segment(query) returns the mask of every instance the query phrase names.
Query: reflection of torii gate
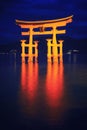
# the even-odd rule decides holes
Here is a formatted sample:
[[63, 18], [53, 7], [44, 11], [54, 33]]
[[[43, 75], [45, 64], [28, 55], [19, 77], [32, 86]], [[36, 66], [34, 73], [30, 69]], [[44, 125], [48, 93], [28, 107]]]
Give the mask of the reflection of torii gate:
[[[72, 17], [74, 16], [70, 16], [65, 18], [53, 20], [39, 21], [30, 21], [32, 22], [26, 21], [16, 20], [16, 24], [20, 26], [20, 27], [24, 29], [28, 29], [30, 30], [26, 32], [22, 32], [22, 35], [29, 35], [29, 42], [27, 45], [26, 40], [21, 40], [22, 44], [21, 43], [22, 49], [22, 53], [21, 55], [24, 62], [26, 56], [27, 57], [29, 58], [29, 61], [33, 61], [34, 56], [36, 61], [37, 60], [38, 54], [38, 48], [37, 50], [38, 45], [38, 41], [34, 41], [33, 43], [33, 35], [49, 35], [49, 34], [53, 35], [52, 39], [47, 39], [47, 43], [48, 49], [47, 55], [48, 61], [52, 61], [51, 60], [52, 57], [54, 62], [57, 61], [58, 61], [58, 57], [62, 56], [63, 52], [62, 51], [62, 46], [63, 40], [58, 40], [58, 41], [57, 43], [56, 34], [65, 34], [66, 32], [66, 30], [58, 30], [58, 27], [62, 27], [67, 25], [68, 23], [72, 22]], [[27, 55], [25, 49], [27, 48], [28, 50]]]

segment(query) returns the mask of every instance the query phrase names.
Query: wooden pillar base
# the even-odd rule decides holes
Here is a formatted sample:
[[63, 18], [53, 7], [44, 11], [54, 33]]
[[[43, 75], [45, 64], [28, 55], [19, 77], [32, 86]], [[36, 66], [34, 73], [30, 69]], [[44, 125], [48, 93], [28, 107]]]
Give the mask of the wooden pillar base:
[[47, 61], [50, 62], [52, 62], [51, 57], [47, 57]]
[[58, 57], [53, 57], [53, 63], [56, 62], [58, 62]]
[[33, 62], [33, 57], [29, 56], [31, 57], [28, 57], [28, 62]]
[[61, 63], [63, 63], [63, 57], [61, 56], [58, 57], [58, 62]]
[[23, 64], [24, 62], [25, 64], [25, 57], [23, 57], [21, 59]]
[[38, 61], [38, 57], [35, 57], [35, 63], [39, 62]]

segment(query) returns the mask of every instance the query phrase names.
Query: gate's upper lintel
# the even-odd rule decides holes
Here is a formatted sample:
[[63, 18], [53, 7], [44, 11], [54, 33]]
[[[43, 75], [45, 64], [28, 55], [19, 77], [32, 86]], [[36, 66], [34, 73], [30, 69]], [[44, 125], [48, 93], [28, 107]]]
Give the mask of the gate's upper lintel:
[[20, 24], [31, 25], [37, 25], [48, 24], [52, 23], [50, 24], [54, 23], [66, 21], [67, 23], [72, 22], [72, 18], [73, 16], [72, 14], [71, 16], [59, 19], [51, 20], [37, 21], [28, 21], [16, 20], [16, 24]]

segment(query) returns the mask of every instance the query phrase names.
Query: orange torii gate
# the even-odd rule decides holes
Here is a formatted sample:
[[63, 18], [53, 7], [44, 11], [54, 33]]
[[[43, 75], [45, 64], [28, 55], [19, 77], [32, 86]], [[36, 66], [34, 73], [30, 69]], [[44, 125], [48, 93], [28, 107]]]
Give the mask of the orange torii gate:
[[[22, 32], [22, 35], [28, 35], [29, 37], [29, 41], [30, 42], [26, 43], [26, 40], [21, 40], [22, 44], [21, 43], [22, 48], [22, 52], [21, 57], [22, 55], [22, 61], [25, 61], [25, 57], [28, 57], [29, 61], [33, 61], [34, 57], [36, 62], [37, 61], [38, 55], [38, 41], [33, 41], [33, 36], [36, 35], [50, 35], [50, 34], [52, 35], [52, 39], [47, 39], [47, 44], [48, 48], [47, 55], [48, 61], [52, 61], [50, 60], [53, 59], [53, 62], [57, 62], [58, 61], [58, 57], [62, 57], [63, 53], [63, 48], [62, 50], [63, 44], [63, 40], [59, 40], [57, 41], [56, 35], [59, 34], [65, 34], [66, 32], [66, 30], [58, 30], [58, 27], [62, 27], [67, 25], [67, 24], [72, 22], [72, 17], [74, 16], [69, 16], [69, 17], [53, 20], [37, 21], [26, 21], [16, 20], [16, 24], [20, 26], [20, 27], [26, 29], [30, 29], [26, 32]], [[27, 48], [28, 50], [27, 54], [25, 50]], [[61, 58], [60, 59], [61, 61]]]

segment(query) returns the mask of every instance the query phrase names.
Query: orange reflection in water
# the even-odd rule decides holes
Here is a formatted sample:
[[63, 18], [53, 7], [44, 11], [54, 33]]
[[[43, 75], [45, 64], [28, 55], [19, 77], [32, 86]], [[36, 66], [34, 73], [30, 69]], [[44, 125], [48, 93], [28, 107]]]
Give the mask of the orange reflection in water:
[[36, 97], [37, 92], [38, 78], [38, 63], [32, 63], [32, 62], [27, 64], [23, 63], [22, 62], [21, 71], [21, 93], [22, 101], [22, 105], [24, 105], [24, 109], [27, 109], [24, 111], [28, 112], [31, 111], [32, 114], [32, 110], [34, 107], [34, 105]]
[[50, 63], [49, 62], [47, 66], [47, 70], [46, 85], [46, 100], [48, 105], [49, 115], [50, 118], [55, 119], [60, 115], [60, 111], [61, 111], [63, 107], [62, 108], [63, 102], [62, 104], [63, 92], [64, 80], [63, 71], [64, 67], [63, 69], [63, 63], [57, 64], [59, 63], [53, 63], [55, 64]]

